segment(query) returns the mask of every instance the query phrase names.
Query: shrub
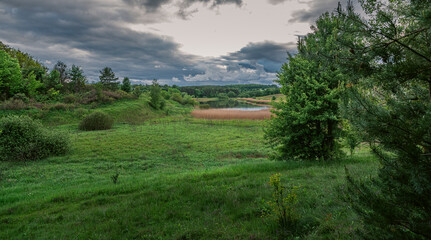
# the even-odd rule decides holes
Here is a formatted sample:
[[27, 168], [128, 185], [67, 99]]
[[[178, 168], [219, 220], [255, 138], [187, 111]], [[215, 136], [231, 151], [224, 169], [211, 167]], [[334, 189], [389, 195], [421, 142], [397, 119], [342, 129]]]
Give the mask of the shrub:
[[113, 124], [113, 120], [108, 114], [101, 112], [93, 112], [85, 117], [80, 124], [79, 127], [80, 130], [88, 131], [97, 130], [104, 130], [111, 129], [111, 128]]
[[180, 95], [182, 94], [177, 93], [173, 93], [171, 97], [172, 100], [177, 102], [181, 104], [182, 104], [183, 100], [182, 96]]
[[67, 136], [50, 131], [44, 128], [40, 122], [34, 120], [27, 116], [8, 116], [0, 119], [0, 161], [11, 160], [23, 161], [30, 160], [36, 160], [45, 158], [49, 156], [54, 156], [64, 154], [69, 150], [69, 140]]
[[69, 95], [65, 95], [63, 98], [63, 101], [66, 103], [73, 103], [77, 102], [77, 97], [76, 99], [75, 95], [71, 94], [67, 94]]
[[272, 200], [267, 202], [268, 206], [264, 212], [263, 210], [263, 217], [268, 217], [272, 218], [276, 221], [279, 232], [283, 235], [289, 236], [293, 236], [297, 234], [300, 216], [297, 212], [296, 208], [298, 201], [297, 195], [299, 191], [299, 186], [283, 186], [281, 183], [281, 173], [276, 173], [278, 174], [273, 174], [270, 178], [269, 184], [272, 189]]
[[29, 99], [25, 94], [21, 93], [19, 93], [15, 94], [12, 98], [14, 100], [20, 100], [25, 103], [29, 103]]
[[30, 105], [26, 103], [19, 99], [14, 99], [12, 98], [0, 104], [0, 109], [3, 110], [19, 110], [30, 109], [31, 107]]
[[52, 105], [49, 107], [49, 110], [69, 110], [74, 108], [74, 106], [70, 104], [61, 103], [57, 103]]

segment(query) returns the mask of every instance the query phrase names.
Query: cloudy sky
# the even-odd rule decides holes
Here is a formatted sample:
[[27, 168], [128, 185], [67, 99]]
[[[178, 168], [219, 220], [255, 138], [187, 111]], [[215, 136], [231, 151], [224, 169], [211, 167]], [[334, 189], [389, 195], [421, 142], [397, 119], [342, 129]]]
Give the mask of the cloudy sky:
[[303, 35], [310, 32], [310, 26], [319, 15], [326, 11], [333, 11], [339, 0], [0, 0], [0, 41], [8, 45], [33, 55], [51, 69], [59, 59], [69, 66], [73, 64], [81, 66], [90, 81], [98, 80], [99, 70], [106, 66], [111, 67], [120, 79], [127, 76], [136, 83], [150, 83], [152, 79], [158, 79], [163, 84], [190, 85], [219, 84], [241, 84], [250, 83], [271, 84], [282, 63], [286, 61], [287, 52], [295, 53], [297, 35]]

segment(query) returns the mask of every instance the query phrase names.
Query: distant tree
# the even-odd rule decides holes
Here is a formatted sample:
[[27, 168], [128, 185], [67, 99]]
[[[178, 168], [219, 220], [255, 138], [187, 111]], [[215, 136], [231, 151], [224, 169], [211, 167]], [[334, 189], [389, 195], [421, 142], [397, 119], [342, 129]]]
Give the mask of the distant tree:
[[71, 90], [75, 92], [79, 92], [85, 87], [86, 79], [86, 78], [81, 67], [73, 65], [68, 74], [70, 76], [70, 80], [71, 80], [69, 84]]
[[161, 90], [159, 84], [158, 84], [156, 79], [154, 79], [151, 86], [150, 91], [150, 105], [155, 109], [160, 109], [162, 105], [162, 103], [161, 105], [162, 99]]
[[118, 77], [115, 77], [115, 74], [110, 67], [104, 67], [100, 72], [101, 75], [99, 77], [100, 81], [105, 89], [112, 90], [114, 91], [119, 89], [118, 88], [119, 82], [116, 81], [118, 81]]
[[231, 98], [235, 98], [237, 96], [233, 91], [229, 91], [227, 94], [228, 97]]
[[69, 73], [67, 69], [67, 65], [61, 61], [58, 61], [54, 66], [54, 70], [58, 71], [58, 72], [60, 75], [60, 82], [63, 86], [65, 83], [66, 79], [68, 79], [69, 78], [68, 73]]
[[49, 75], [45, 76], [43, 83], [44, 83], [46, 90], [53, 89], [57, 90], [61, 89], [62, 86], [60, 82], [60, 74], [57, 70], [53, 69], [50, 73]]
[[22, 90], [23, 84], [22, 77], [19, 65], [17, 60], [12, 58], [4, 51], [0, 49], [0, 99], [4, 100], [12, 96], [16, 93], [18, 93]]
[[122, 90], [126, 92], [130, 93], [132, 89], [131, 87], [131, 83], [128, 77], [125, 77], [122, 82], [121, 89]]

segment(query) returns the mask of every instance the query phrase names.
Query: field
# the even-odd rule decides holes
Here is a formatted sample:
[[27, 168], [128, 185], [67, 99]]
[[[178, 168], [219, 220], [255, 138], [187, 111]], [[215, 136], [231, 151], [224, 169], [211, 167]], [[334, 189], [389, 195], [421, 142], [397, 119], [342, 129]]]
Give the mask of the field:
[[[347, 157], [341, 162], [322, 163], [290, 162], [277, 162], [268, 160], [269, 151], [263, 138], [264, 121], [234, 120], [210, 120], [191, 118], [189, 114], [190, 110], [173, 105], [166, 111], [144, 114], [146, 107], [137, 101], [124, 101], [100, 108], [116, 116], [117, 122], [112, 130], [87, 132], [79, 131], [75, 122], [75, 112], [63, 111], [46, 113], [46, 122], [51, 128], [71, 135], [72, 150], [68, 155], [31, 162], [0, 162], [0, 239], [276, 239], [280, 236], [273, 219], [262, 217], [262, 211], [267, 208], [266, 202], [271, 199], [271, 190], [267, 182], [272, 174], [281, 172], [283, 184], [301, 185], [297, 209], [302, 227], [298, 237], [302, 239], [355, 239], [354, 230], [361, 227], [348, 204], [341, 200], [342, 190], [345, 182], [344, 165], [355, 175], [373, 175], [378, 165], [365, 148], [352, 157]], [[53, 124], [53, 119], [61, 120], [64, 116], [70, 124]], [[138, 121], [138, 116], [147, 116], [146, 120]], [[129, 116], [127, 109], [135, 105]], [[144, 109], [140, 113], [135, 109]]]

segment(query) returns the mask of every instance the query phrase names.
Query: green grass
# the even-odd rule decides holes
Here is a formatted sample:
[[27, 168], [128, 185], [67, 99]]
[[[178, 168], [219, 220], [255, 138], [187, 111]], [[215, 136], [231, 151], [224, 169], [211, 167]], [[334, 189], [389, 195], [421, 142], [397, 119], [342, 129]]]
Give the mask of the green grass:
[[[124, 101], [98, 108], [116, 116], [117, 122], [111, 130], [87, 132], [77, 130], [77, 123], [55, 126], [51, 127], [71, 135], [72, 150], [67, 156], [55, 157], [35, 162], [0, 162], [0, 239], [277, 239], [273, 221], [260, 217], [266, 202], [271, 199], [270, 187], [267, 183], [272, 173], [283, 173], [282, 182], [303, 186], [299, 196], [298, 212], [301, 216], [301, 224], [305, 229], [299, 238], [312, 239], [355, 239], [354, 230], [360, 226], [350, 207], [339, 198], [345, 182], [344, 166], [348, 167], [352, 174], [363, 176], [373, 175], [378, 165], [365, 149], [352, 157], [346, 157], [343, 161], [328, 163], [290, 162], [274, 162], [267, 159], [269, 151], [263, 142], [263, 121], [241, 121], [237, 120], [221, 121], [194, 119], [185, 116], [189, 110], [176, 105], [170, 106], [172, 113], [160, 112], [150, 112], [146, 121], [134, 121], [143, 115], [136, 110], [146, 107], [137, 101]], [[119, 173], [118, 183], [114, 184], [111, 177]], [[132, 108], [133, 113], [127, 112], [127, 108]]]

